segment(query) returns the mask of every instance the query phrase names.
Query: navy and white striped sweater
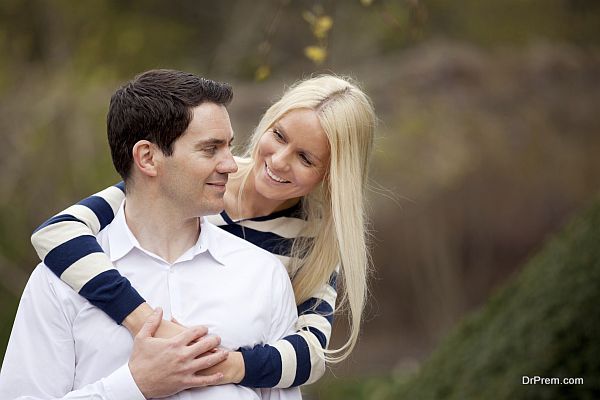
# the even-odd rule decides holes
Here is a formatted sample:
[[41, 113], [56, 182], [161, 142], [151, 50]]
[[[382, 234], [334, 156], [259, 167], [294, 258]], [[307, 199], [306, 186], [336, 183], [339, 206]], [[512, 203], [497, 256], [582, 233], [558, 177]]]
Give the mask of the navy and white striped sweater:
[[[93, 304], [101, 309], [118, 323], [145, 301], [125, 277], [121, 276], [94, 237], [110, 223], [125, 197], [123, 181], [85, 199], [56, 215], [37, 228], [32, 237], [32, 242], [41, 260], [62, 280]], [[259, 345], [249, 349], [241, 349], [245, 364], [245, 376], [240, 384], [249, 387], [271, 387], [284, 388], [316, 382], [325, 372], [324, 350], [329, 342], [337, 293], [334, 273], [331, 280], [308, 300], [298, 306], [298, 320], [295, 333], [271, 344]], [[210, 222], [235, 235], [243, 238], [277, 256], [285, 266], [289, 266], [291, 245], [307, 223], [300, 215], [298, 206], [266, 216], [238, 221], [232, 221], [225, 212], [207, 218]]]

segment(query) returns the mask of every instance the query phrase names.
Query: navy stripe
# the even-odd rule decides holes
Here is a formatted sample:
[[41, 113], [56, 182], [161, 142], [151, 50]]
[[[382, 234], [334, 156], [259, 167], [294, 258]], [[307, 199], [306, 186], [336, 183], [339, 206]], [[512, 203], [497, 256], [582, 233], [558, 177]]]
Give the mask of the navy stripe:
[[228, 225], [231, 224], [235, 224], [235, 223], [228, 215], [225, 211], [222, 211], [220, 214], [220, 215]]
[[238, 349], [243, 356], [245, 368], [245, 375], [239, 385], [256, 388], [272, 388], [280, 381], [282, 372], [282, 362], [280, 352], [275, 348], [268, 345], [257, 345], [252, 348], [242, 348]]
[[67, 214], [61, 214], [51, 218], [46, 221], [41, 225], [35, 229], [34, 233], [50, 225], [62, 222], [78, 222], [83, 224], [83, 222], [75, 217], [71, 215]]
[[77, 204], [85, 206], [89, 208], [97, 217], [100, 224], [100, 230], [104, 229], [104, 227], [110, 223], [114, 218], [114, 213], [111, 207], [108, 202], [104, 199], [98, 196], [91, 196], [77, 203]]
[[310, 298], [298, 306], [298, 315], [316, 314], [325, 317], [329, 323], [333, 323], [333, 310], [331, 306], [325, 301], [321, 299], [314, 298]]
[[246, 220], [253, 221], [261, 222], [273, 220], [277, 219], [281, 217], [296, 218], [306, 220], [303, 215], [302, 209], [303, 209], [302, 203], [301, 201], [290, 207], [283, 210], [277, 211], [265, 216], [244, 219], [234, 222], [228, 215], [224, 210], [220, 214], [227, 223], [228, 224], [237, 224], [241, 223]]
[[297, 364], [296, 373], [292, 386], [296, 386], [304, 384], [309, 379], [311, 370], [310, 353], [308, 345], [305, 339], [299, 335], [291, 335], [282, 339], [289, 342], [293, 347], [295, 351]]
[[125, 193], [125, 182], [123, 181], [119, 182], [113, 186], [119, 189], [124, 193]]
[[312, 327], [308, 327], [308, 330], [313, 334], [316, 336], [320, 343], [322, 348], [325, 348], [327, 340], [325, 334], [316, 328]]
[[265, 216], [250, 218], [248, 220], [260, 222], [265, 221], [273, 220], [281, 217], [285, 217], [303, 219], [302, 214], [302, 205], [300, 201], [291, 207], [283, 210], [277, 211]]
[[337, 283], [338, 273], [334, 271], [330, 277], [328, 282], [331, 287], [335, 290], [337, 290]]
[[102, 253], [103, 251], [94, 236], [86, 235], [76, 237], [65, 242], [54, 248], [48, 253], [44, 259], [44, 263], [59, 277], [67, 268], [80, 259], [92, 253]]
[[123, 319], [139, 306], [144, 300], [132, 286], [130, 282], [125, 278], [115, 269], [110, 269], [99, 274], [84, 285], [78, 293], [106, 313], [118, 323], [122, 323]]
[[292, 238], [285, 238], [272, 232], [264, 232], [238, 225], [233, 224], [231, 225], [223, 225], [219, 227], [226, 231], [270, 252], [274, 254], [288, 256], [290, 255], [294, 239]]

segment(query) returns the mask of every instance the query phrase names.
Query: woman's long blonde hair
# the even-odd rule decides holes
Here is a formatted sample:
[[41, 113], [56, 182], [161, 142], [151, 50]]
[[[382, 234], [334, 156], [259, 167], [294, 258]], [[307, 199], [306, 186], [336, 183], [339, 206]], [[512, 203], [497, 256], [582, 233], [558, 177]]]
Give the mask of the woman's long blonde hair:
[[342, 282], [344, 290], [337, 306], [338, 310], [348, 309], [350, 332], [348, 340], [340, 348], [326, 351], [326, 361], [335, 363], [345, 359], [353, 349], [357, 341], [367, 293], [367, 280], [371, 264], [367, 243], [368, 232], [365, 208], [365, 189], [367, 185], [368, 167], [373, 141], [376, 119], [371, 101], [350, 79], [331, 75], [322, 75], [298, 82], [286, 90], [281, 99], [275, 103], [266, 111], [252, 135], [246, 154], [251, 159], [249, 163], [240, 167], [244, 186], [253, 169], [261, 136], [289, 111], [296, 109], [307, 109], [314, 110], [328, 139], [330, 148], [330, 164], [322, 183], [303, 199], [302, 204], [308, 222], [305, 230], [293, 243], [291, 257], [292, 282], [297, 305], [302, 303], [315, 295], [329, 279], [339, 265], [338, 282]]

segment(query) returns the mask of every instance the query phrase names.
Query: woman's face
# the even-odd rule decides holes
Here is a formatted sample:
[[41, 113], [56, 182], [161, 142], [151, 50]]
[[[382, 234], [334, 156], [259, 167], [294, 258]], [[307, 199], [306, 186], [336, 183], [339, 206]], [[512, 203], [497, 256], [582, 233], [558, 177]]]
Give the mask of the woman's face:
[[317, 115], [313, 110], [305, 109], [297, 109], [289, 112], [273, 124], [271, 128], [264, 133], [259, 141], [257, 157], [254, 170], [255, 188], [259, 194], [269, 199], [283, 201], [304, 196], [311, 192], [317, 184], [321, 182], [328, 168], [330, 153], [328, 140], [319, 122]]

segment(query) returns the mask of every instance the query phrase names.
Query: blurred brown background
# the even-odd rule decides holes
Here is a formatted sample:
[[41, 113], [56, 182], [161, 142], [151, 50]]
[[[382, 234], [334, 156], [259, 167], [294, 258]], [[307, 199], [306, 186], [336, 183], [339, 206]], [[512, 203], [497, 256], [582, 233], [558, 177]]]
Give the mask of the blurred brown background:
[[[111, 92], [137, 73], [152, 68], [177, 68], [233, 83], [236, 98], [229, 110], [239, 143], [245, 140], [268, 105], [281, 94], [285, 85], [313, 73], [330, 71], [355, 77], [374, 101], [380, 120], [370, 191], [375, 271], [364, 332], [352, 358], [334, 369], [337, 376], [364, 376], [414, 368], [433, 350], [438, 342], [466, 313], [478, 307], [540, 247], [545, 239], [598, 194], [600, 170], [600, 3], [592, 0], [388, 1], [214, 1], [7, 0], [0, 3], [0, 247], [0, 354], [4, 353], [21, 290], [37, 261], [28, 236], [42, 221], [72, 203], [119, 180], [112, 167], [106, 142], [104, 121]], [[317, 46], [326, 58], [319, 65], [305, 55], [306, 46]], [[321, 33], [315, 30], [315, 18], [330, 18], [331, 28]], [[343, 320], [338, 318], [338, 340], [343, 336]]]

